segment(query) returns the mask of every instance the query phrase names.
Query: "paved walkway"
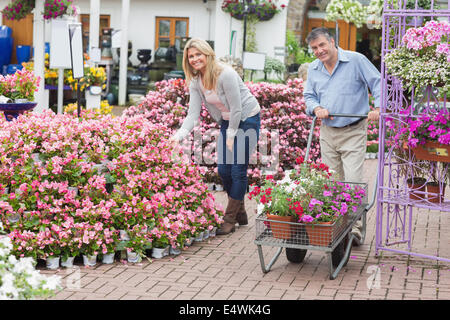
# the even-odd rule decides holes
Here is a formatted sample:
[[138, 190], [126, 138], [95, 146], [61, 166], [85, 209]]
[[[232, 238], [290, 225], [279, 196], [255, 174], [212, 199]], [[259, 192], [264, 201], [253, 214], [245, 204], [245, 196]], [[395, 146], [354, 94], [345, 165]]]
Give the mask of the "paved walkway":
[[[198, 242], [178, 255], [150, 261], [146, 260], [138, 264], [123, 263], [117, 260], [113, 265], [99, 264], [95, 267], [85, 268], [80, 260], [73, 270], [60, 269], [52, 272], [41, 267], [43, 274], [56, 274], [62, 276], [64, 288], [51, 299], [75, 300], [84, 299], [137, 299], [230, 300], [264, 300], [329, 299], [339, 300], [382, 299], [408, 300], [413, 299], [450, 299], [450, 263], [401, 255], [386, 251], [375, 257], [375, 205], [368, 213], [367, 235], [364, 245], [352, 249], [350, 260], [334, 281], [329, 279], [327, 255], [318, 251], [309, 251], [303, 263], [298, 264], [290, 263], [283, 252], [270, 271], [264, 275], [261, 269], [257, 248], [253, 241], [255, 236], [255, 201], [247, 201], [250, 225], [240, 227], [232, 234], [208, 239], [202, 242]], [[414, 245], [419, 244], [420, 249], [439, 251], [440, 256], [450, 258], [450, 244], [447, 237], [450, 232], [450, 215], [447, 213], [422, 210], [416, 214], [412, 224], [414, 231]], [[365, 175], [373, 186], [376, 169], [376, 160], [365, 160]], [[275, 248], [263, 247], [266, 262], [274, 255]], [[225, 193], [215, 192], [217, 201], [225, 204]]]

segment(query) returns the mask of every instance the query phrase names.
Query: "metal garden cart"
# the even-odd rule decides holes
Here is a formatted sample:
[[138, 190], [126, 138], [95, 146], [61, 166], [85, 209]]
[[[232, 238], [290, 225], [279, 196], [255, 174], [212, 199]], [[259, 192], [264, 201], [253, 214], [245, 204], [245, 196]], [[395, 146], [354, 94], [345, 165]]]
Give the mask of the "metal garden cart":
[[[360, 246], [364, 243], [366, 232], [366, 214], [374, 204], [377, 186], [374, 187], [371, 202], [367, 204], [367, 184], [355, 183], [348, 183], [351, 185], [358, 185], [362, 187], [366, 190], [366, 195], [356, 212], [339, 218], [332, 227], [331, 225], [320, 227], [314, 225], [302, 223], [276, 221], [267, 218], [265, 213], [257, 214], [255, 226], [256, 231], [255, 244], [257, 245], [262, 271], [265, 273], [269, 272], [285, 247], [287, 260], [294, 263], [302, 263], [308, 250], [312, 250], [321, 251], [327, 254], [330, 274], [330, 279], [335, 279], [340, 271], [347, 263], [349, 259], [353, 243]], [[280, 247], [268, 264], [265, 264], [262, 246]], [[357, 220], [362, 222], [362, 238], [359, 239], [350, 233]], [[316, 118], [314, 117], [312, 122], [307, 144], [307, 149], [305, 155], [305, 161], [309, 156], [309, 150], [311, 145]], [[354, 117], [367, 118], [367, 115], [343, 114], [333, 114], [329, 117]], [[375, 179], [375, 184], [377, 184], [378, 179]]]

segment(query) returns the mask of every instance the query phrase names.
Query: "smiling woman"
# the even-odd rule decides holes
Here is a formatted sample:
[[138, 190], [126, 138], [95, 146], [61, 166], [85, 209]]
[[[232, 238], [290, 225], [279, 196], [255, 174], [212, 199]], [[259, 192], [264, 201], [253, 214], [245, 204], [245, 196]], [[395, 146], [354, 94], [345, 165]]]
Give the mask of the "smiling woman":
[[217, 146], [218, 154], [218, 171], [229, 199], [225, 217], [225, 222], [217, 232], [218, 235], [234, 232], [236, 221], [241, 225], [249, 224], [245, 210], [244, 199], [248, 182], [247, 171], [250, 157], [255, 149], [259, 137], [260, 121], [260, 107], [258, 102], [245, 85], [235, 70], [221, 63], [216, 59], [215, 52], [205, 40], [199, 39], [191, 39], [186, 44], [183, 55], [183, 67], [186, 77], [186, 81], [189, 86], [190, 97], [188, 114], [181, 127], [174, 136], [170, 139], [172, 147], [176, 148], [180, 142], [192, 131], [200, 115], [202, 104], [204, 104], [214, 120], [220, 124], [220, 135]]
[[201, 52], [195, 48], [190, 48], [188, 51], [188, 59], [189, 63], [196, 71], [202, 73], [200, 74], [204, 74], [206, 70], [206, 55]]

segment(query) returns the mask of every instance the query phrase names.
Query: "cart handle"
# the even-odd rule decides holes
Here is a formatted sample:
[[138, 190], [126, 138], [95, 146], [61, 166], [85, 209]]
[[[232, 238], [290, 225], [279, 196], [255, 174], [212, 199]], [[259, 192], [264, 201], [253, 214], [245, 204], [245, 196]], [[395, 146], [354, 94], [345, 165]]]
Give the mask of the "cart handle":
[[[314, 115], [313, 117], [307, 143], [307, 149], [305, 155], [304, 160], [307, 161], [309, 157], [310, 146], [311, 146], [313, 134], [317, 117]], [[329, 117], [353, 117], [366, 118], [369, 116], [366, 114], [347, 114], [335, 113], [333, 114], [329, 114]]]
[[[307, 148], [304, 159], [306, 162], [309, 156], [309, 152], [312, 141], [313, 134], [317, 117], [314, 115], [313, 117], [307, 143]], [[369, 211], [374, 204], [375, 202], [378, 184], [378, 171], [379, 163], [377, 163], [377, 172], [375, 180], [375, 185], [372, 194], [372, 198], [370, 202], [366, 207], [364, 210]], [[355, 117], [366, 118], [369, 116], [366, 114], [344, 114], [337, 113], [333, 114], [329, 114], [329, 117]]]

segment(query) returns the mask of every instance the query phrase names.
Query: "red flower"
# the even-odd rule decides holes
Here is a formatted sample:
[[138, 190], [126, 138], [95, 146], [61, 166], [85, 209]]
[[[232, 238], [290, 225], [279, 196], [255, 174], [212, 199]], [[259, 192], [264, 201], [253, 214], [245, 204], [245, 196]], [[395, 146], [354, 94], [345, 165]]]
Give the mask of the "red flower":
[[296, 163], [300, 165], [301, 164], [304, 162], [304, 158], [300, 156], [296, 159]]

